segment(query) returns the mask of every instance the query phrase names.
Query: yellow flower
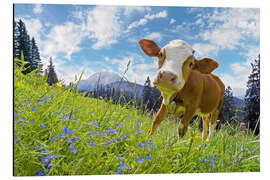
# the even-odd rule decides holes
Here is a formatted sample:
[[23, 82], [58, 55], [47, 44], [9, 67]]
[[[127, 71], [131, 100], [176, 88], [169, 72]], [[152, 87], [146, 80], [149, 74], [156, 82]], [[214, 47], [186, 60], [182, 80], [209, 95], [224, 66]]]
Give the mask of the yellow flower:
[[195, 150], [199, 151], [200, 149], [200, 147], [195, 147]]
[[62, 84], [58, 83], [56, 83], [56, 86], [60, 88], [62, 87]]
[[215, 121], [218, 122], [220, 122], [220, 120]]
[[201, 136], [195, 136], [195, 139], [201, 139]]

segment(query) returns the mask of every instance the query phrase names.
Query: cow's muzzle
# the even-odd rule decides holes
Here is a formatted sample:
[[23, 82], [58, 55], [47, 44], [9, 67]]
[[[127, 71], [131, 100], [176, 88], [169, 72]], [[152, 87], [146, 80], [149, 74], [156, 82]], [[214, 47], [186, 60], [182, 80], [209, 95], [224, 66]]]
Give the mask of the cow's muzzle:
[[178, 83], [177, 85], [178, 78], [176, 74], [175, 76], [175, 74], [168, 71], [159, 71], [157, 76], [156, 77], [153, 82], [154, 85], [158, 87], [163, 88], [175, 90], [179, 89], [177, 87]]

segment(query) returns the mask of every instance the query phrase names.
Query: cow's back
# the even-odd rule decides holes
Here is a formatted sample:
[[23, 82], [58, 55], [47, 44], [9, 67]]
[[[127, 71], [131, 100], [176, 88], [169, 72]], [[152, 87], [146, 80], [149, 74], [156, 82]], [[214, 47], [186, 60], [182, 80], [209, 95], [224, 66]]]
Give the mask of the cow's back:
[[203, 79], [204, 84], [203, 85], [203, 92], [201, 96], [200, 109], [201, 112], [204, 113], [208, 113], [213, 111], [216, 110], [223, 101], [224, 91], [225, 91], [225, 87], [223, 83], [216, 75], [212, 74], [201, 74]]

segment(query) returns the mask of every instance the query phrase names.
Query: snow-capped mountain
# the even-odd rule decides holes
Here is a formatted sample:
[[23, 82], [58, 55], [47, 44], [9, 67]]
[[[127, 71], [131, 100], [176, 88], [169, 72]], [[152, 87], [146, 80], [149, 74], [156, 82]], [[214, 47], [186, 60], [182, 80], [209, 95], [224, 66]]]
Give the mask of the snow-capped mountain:
[[119, 81], [121, 81], [122, 78], [116, 73], [112, 72], [99, 72], [92, 75], [87, 79], [85, 80], [81, 80], [79, 85], [78, 88], [79, 91], [94, 91], [97, 87], [97, 85], [104, 87], [105, 86], [108, 84]]

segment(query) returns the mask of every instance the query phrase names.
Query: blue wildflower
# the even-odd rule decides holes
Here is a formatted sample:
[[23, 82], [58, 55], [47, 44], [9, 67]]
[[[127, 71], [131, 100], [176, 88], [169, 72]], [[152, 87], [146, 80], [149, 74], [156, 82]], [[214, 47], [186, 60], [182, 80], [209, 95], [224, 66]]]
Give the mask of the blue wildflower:
[[144, 146], [144, 143], [140, 143], [139, 146], [141, 148], [145, 147]]
[[151, 160], [153, 159], [149, 156], [147, 156], [146, 159], [150, 161]]
[[20, 114], [14, 113], [14, 117], [17, 118], [19, 118]]
[[150, 139], [148, 143], [149, 145], [153, 145], [153, 143], [151, 139]]
[[111, 144], [113, 142], [108, 139], [106, 142], [106, 144], [107, 146]]
[[122, 127], [122, 123], [121, 123], [116, 127], [121, 128]]
[[34, 107], [32, 110], [32, 112], [35, 112], [37, 109], [37, 107]]
[[77, 151], [73, 145], [71, 143], [69, 146], [70, 150], [71, 148], [70, 152], [76, 153]]
[[29, 121], [29, 124], [33, 124], [34, 122], [34, 121], [33, 119], [30, 123]]
[[121, 140], [126, 138], [127, 137], [124, 133], [121, 138], [120, 136], [120, 138]]
[[94, 124], [96, 125], [94, 126], [99, 126], [99, 122], [96, 121]]
[[213, 160], [216, 160], [217, 155], [214, 155], [213, 158]]
[[64, 133], [72, 135], [71, 134], [74, 132], [72, 131], [71, 131], [65, 126], [63, 130]]
[[145, 160], [141, 157], [139, 157], [136, 161], [139, 163], [143, 163], [144, 161]]
[[64, 135], [61, 131], [60, 133], [60, 138], [65, 138], [65, 133]]
[[45, 125], [43, 121], [41, 124], [41, 128], [42, 126], [44, 129]]
[[70, 141], [75, 142], [77, 142], [78, 139], [76, 138], [74, 138]]
[[211, 167], [213, 170], [214, 166], [214, 158], [211, 162]]
[[104, 136], [108, 137], [107, 133], [103, 133]]
[[122, 174], [121, 170], [120, 169], [114, 174], [117, 175]]
[[71, 138], [68, 137], [66, 140], [67, 142], [72, 143]]
[[95, 145], [94, 142], [95, 141], [92, 141], [88, 144], [92, 147]]
[[49, 163], [48, 166], [48, 168], [54, 168], [54, 165], [51, 163]]
[[46, 168], [46, 173], [48, 174], [50, 170], [49, 168]]
[[57, 139], [54, 135], [50, 140], [50, 141], [55, 142]]
[[37, 172], [37, 176], [43, 176], [45, 175], [41, 172], [43, 171], [37, 171], [36, 174]]
[[138, 129], [138, 133], [141, 134], [143, 133], [140, 129], [139, 127]]
[[26, 121], [26, 119], [27, 118], [23, 117], [23, 121]]
[[120, 170], [124, 169], [122, 168], [129, 169], [128, 166], [127, 166], [123, 163], [121, 163], [119, 167]]
[[34, 148], [37, 150], [41, 150], [40, 146], [38, 146]]
[[118, 161], [123, 160], [123, 157], [120, 156], [118, 157], [117, 158]]

